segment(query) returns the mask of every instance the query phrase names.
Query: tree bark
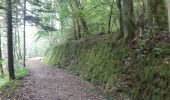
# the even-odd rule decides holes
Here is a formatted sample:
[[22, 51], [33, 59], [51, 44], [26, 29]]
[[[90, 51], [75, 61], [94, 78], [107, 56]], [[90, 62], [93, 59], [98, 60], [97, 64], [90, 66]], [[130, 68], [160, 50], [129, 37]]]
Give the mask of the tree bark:
[[157, 26], [160, 30], [164, 30], [168, 29], [167, 16], [165, 5], [165, 1], [163, 0], [148, 0], [147, 3], [148, 17], [148, 22], [150, 23], [148, 23], [150, 27], [152, 27]]
[[120, 33], [119, 38], [123, 38], [124, 35], [123, 30], [123, 20], [122, 15], [122, 11], [121, 7], [122, 9], [121, 4], [121, 0], [117, 0], [117, 5], [119, 9], [119, 23], [120, 27], [119, 25], [120, 29]]
[[120, 0], [122, 13], [122, 17], [123, 29], [124, 38], [124, 42], [129, 42], [134, 37], [135, 31], [134, 17], [133, 10], [133, 0]]
[[26, 0], [24, 0], [24, 25], [23, 38], [24, 43], [22, 44], [24, 44], [23, 49], [24, 50], [23, 57], [23, 66], [26, 67], [25, 63], [26, 59], [26, 43], [25, 32], [25, 28], [26, 20], [25, 22], [26, 10]]
[[108, 33], [112, 32], [111, 31], [111, 24], [113, 12], [113, 6], [114, 0], [113, 1], [110, 8], [109, 20], [108, 29]]
[[78, 15], [77, 13], [78, 17], [77, 15], [78, 18], [76, 19], [79, 19], [79, 23], [80, 22], [82, 27], [81, 28], [82, 31], [80, 32], [85, 32], [87, 35], [89, 33], [86, 21], [82, 12], [83, 8], [81, 4], [80, 0], [76, 0], [76, 6], [78, 10]]
[[18, 50], [19, 58], [21, 61], [22, 57], [21, 50], [20, 37], [19, 30], [17, 35], [18, 39]]
[[2, 77], [4, 75], [2, 63], [2, 55], [1, 42], [1, 33], [0, 36], [0, 61], [1, 59], [0, 66], [0, 77]]
[[[81, 38], [81, 31], [80, 27], [81, 29], [79, 22], [77, 18], [78, 17], [74, 15], [73, 17], [72, 15], [73, 25], [74, 23], [73, 27], [74, 25], [74, 31], [75, 31], [74, 35], [75, 39], [77, 39]], [[74, 8], [75, 9], [71, 1], [69, 0], [69, 5], [72, 11], [73, 12], [74, 12]]]
[[7, 6], [7, 16], [6, 14], [7, 18], [7, 40], [8, 48], [7, 46], [8, 50], [8, 65], [9, 77], [11, 80], [15, 79], [14, 69], [13, 58], [13, 38], [12, 27], [13, 29], [12, 22], [12, 5], [11, 0], [6, 0]]
[[169, 29], [169, 33], [170, 31], [170, 0], [166, 1], [168, 2], [167, 5], [168, 3], [167, 7], [168, 5], [168, 17]]

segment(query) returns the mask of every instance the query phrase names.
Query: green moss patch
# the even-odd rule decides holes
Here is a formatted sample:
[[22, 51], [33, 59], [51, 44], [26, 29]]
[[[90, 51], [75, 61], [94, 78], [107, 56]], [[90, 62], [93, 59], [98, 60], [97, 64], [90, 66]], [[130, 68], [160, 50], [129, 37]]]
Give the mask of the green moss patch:
[[[122, 45], [120, 42], [122, 41], [114, 41], [112, 36], [106, 35], [108, 36], [92, 37], [75, 41], [71, 41], [63, 45], [55, 47], [50, 48], [44, 57], [44, 61], [48, 64], [64, 69], [71, 71], [73, 74], [78, 75], [82, 78], [89, 81], [101, 86], [104, 88], [104, 93], [115, 96], [115, 92], [113, 92], [116, 85], [120, 86], [119, 87], [118, 92], [126, 94], [131, 98], [135, 100], [169, 100], [170, 98], [169, 94], [170, 92], [170, 46], [169, 44], [161, 43], [154, 44], [151, 49], [148, 46], [146, 50], [145, 44], [134, 50], [130, 50], [128, 45]], [[132, 54], [133, 58], [129, 56]]]

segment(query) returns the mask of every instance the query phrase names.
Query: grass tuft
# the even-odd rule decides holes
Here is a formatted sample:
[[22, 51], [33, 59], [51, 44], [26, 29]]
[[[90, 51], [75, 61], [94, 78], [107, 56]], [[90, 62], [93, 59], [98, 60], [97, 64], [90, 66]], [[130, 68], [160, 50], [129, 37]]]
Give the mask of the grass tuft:
[[0, 79], [0, 95], [4, 95], [13, 94], [13, 93], [15, 90], [16, 89], [22, 84], [22, 80], [20, 80], [28, 75], [28, 72], [26, 68], [22, 67], [21, 66], [18, 70], [17, 68], [15, 72], [16, 78], [15, 80], [9, 80], [9, 76], [8, 75], [3, 78]]

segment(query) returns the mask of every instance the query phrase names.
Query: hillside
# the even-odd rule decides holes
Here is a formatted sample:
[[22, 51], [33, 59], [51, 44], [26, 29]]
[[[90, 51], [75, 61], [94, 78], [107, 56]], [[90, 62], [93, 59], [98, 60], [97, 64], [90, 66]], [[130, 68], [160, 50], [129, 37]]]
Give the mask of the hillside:
[[[99, 35], [81, 39], [79, 40], [70, 41], [62, 45], [51, 48], [46, 52], [46, 56], [44, 57], [44, 61], [49, 64], [55, 67], [61, 68], [69, 71], [76, 75], [97, 85], [102, 86], [104, 90], [104, 94], [113, 97], [117, 94], [120, 95], [120, 93], [127, 95], [131, 98], [135, 99], [139, 99], [150, 100], [155, 100], [156, 98], [160, 98], [157, 100], [165, 100], [169, 98], [168, 91], [170, 91], [169, 84], [170, 80], [169, 67], [170, 60], [170, 56], [168, 52], [170, 49], [170, 44], [166, 43], [162, 40], [152, 43], [157, 38], [153, 38], [153, 41], [150, 41], [151, 39], [144, 44], [142, 48], [138, 48], [142, 42], [135, 45], [136, 48], [132, 48], [131, 45], [125, 45], [120, 43], [122, 42], [112, 40], [114, 36], [107, 34]], [[146, 47], [149, 45], [154, 45], [151, 47]]]

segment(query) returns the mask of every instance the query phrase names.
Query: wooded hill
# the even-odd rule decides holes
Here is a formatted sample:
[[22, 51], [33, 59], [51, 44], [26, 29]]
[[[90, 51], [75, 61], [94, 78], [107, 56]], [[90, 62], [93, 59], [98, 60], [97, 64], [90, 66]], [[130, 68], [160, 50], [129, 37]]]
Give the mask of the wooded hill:
[[[119, 97], [120, 93], [125, 94], [124, 99], [128, 95], [129, 98], [136, 100], [165, 100], [170, 98], [168, 95], [168, 91], [170, 91], [169, 85], [169, 63], [170, 38], [168, 30], [168, 17], [166, 1], [158, 0], [140, 0], [142, 1], [134, 0], [120, 0], [114, 1], [110, 0], [102, 1], [63, 1], [58, 4], [63, 4], [60, 11], [65, 12], [65, 16], [66, 14], [70, 15], [65, 18], [62, 12], [60, 13], [63, 19], [63, 26], [67, 25], [69, 32], [72, 31], [71, 38], [69, 37], [65, 42], [60, 45], [55, 45], [47, 50], [44, 60], [47, 63], [70, 71], [74, 74], [79, 76], [98, 85], [103, 87], [104, 93], [110, 97], [111, 99]], [[71, 17], [72, 22], [69, 30], [68, 23]], [[62, 27], [64, 34], [66, 31], [66, 27]]]

